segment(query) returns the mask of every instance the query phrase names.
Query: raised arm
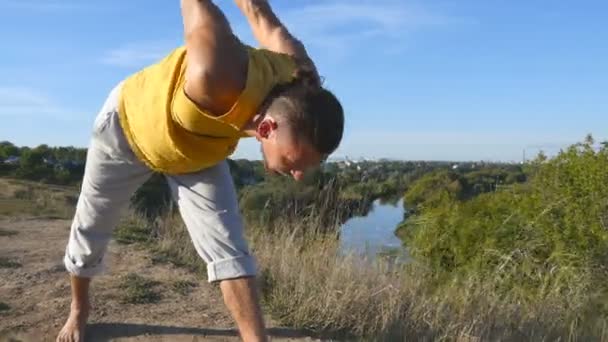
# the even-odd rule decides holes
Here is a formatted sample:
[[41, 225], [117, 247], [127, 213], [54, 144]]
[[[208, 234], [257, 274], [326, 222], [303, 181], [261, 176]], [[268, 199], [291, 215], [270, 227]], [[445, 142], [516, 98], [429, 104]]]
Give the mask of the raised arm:
[[267, 0], [234, 0], [247, 19], [250, 25], [255, 37], [262, 46], [267, 49], [275, 52], [288, 54], [293, 56], [301, 62], [309, 65], [316, 74], [316, 69], [312, 60], [308, 55], [302, 42], [295, 38], [281, 22], [275, 14]]
[[226, 18], [219, 8], [210, 0], [181, 0], [181, 4], [187, 53], [187, 63], [185, 92], [199, 107], [220, 115], [227, 111], [234, 103], [245, 86], [247, 74], [248, 58], [246, 49], [234, 35]]

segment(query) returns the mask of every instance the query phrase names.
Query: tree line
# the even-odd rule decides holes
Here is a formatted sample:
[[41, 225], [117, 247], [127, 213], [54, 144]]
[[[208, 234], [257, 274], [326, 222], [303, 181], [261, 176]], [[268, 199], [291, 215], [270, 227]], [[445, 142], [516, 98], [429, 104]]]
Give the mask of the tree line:
[[[412, 194], [405, 203], [417, 204], [418, 198], [431, 198], [419, 184], [435, 183], [437, 178], [448, 182], [447, 187], [462, 192], [459, 196], [465, 196], [490, 189], [497, 180], [503, 185], [524, 176], [515, 165], [475, 162], [465, 163], [385, 160], [377, 161], [337, 161], [325, 163], [315, 170], [308, 173], [302, 182], [295, 182], [282, 176], [273, 176], [266, 173], [261, 160], [229, 159], [230, 171], [239, 196], [240, 207], [247, 219], [270, 223], [276, 218], [288, 215], [299, 217], [320, 217], [329, 230], [355, 215], [365, 215], [371, 207], [374, 200], [380, 198], [398, 199], [407, 189]], [[40, 146], [33, 148], [16, 146], [9, 142], [0, 142], [0, 176], [10, 177], [53, 184], [78, 186], [83, 176], [87, 152], [85, 148]], [[153, 218], [161, 215], [171, 207], [170, 193], [163, 175], [155, 174], [132, 196], [131, 205], [146, 217]], [[459, 179], [456, 174], [468, 174]], [[453, 171], [456, 164], [459, 173]]]
[[86, 159], [86, 149], [71, 147], [50, 147], [44, 144], [34, 148], [15, 146], [12, 142], [4, 141], [0, 143], [0, 176], [11, 177], [54, 184], [69, 185], [78, 183], [81, 179], [84, 172], [84, 167]]

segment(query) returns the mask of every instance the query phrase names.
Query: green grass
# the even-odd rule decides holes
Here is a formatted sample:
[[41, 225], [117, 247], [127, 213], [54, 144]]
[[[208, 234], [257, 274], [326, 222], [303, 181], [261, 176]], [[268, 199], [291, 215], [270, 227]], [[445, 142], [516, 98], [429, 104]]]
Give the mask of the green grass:
[[152, 232], [146, 225], [143, 221], [137, 220], [130, 220], [121, 224], [115, 229], [114, 234], [114, 239], [119, 243], [128, 245], [136, 243], [144, 243], [150, 241]]
[[177, 293], [183, 296], [185, 296], [192, 292], [193, 288], [197, 286], [196, 285], [195, 283], [188, 281], [181, 280], [174, 282], [172, 285], [172, 290]]
[[9, 310], [10, 310], [10, 306], [7, 304], [3, 302], [0, 302], [0, 312], [5, 312]]
[[156, 288], [161, 284], [156, 281], [148, 279], [133, 273], [127, 275], [122, 277], [120, 281], [119, 287], [123, 292], [120, 299], [122, 303], [135, 304], [139, 304], [156, 303], [162, 298]]
[[5, 257], [0, 257], [0, 268], [19, 268], [23, 266], [18, 262], [17, 262]]

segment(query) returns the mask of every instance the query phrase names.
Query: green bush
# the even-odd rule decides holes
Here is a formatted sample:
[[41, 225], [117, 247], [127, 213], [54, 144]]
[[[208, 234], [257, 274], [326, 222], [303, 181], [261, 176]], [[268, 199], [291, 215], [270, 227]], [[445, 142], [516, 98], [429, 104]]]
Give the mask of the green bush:
[[[413, 257], [444, 275], [446, 279], [463, 279], [469, 277], [485, 277], [495, 280], [496, 291], [518, 295], [524, 301], [553, 294], [566, 295], [579, 294], [581, 304], [600, 298], [606, 303], [608, 273], [605, 266], [608, 259], [608, 151], [605, 147], [596, 150], [590, 138], [585, 143], [574, 145], [551, 160], [540, 158], [531, 165], [531, 178], [528, 183], [511, 187], [507, 190], [482, 194], [468, 201], [459, 201], [446, 190], [436, 193], [432, 205], [427, 205], [400, 230]], [[444, 181], [446, 175], [434, 178]]]
[[411, 209], [426, 207], [437, 207], [442, 201], [442, 199], [447, 197], [458, 201], [468, 200], [484, 193], [493, 192], [526, 181], [526, 176], [520, 166], [513, 165], [496, 166], [484, 167], [480, 169], [468, 169], [456, 171], [441, 169], [430, 172], [411, 184], [404, 196], [404, 203]]

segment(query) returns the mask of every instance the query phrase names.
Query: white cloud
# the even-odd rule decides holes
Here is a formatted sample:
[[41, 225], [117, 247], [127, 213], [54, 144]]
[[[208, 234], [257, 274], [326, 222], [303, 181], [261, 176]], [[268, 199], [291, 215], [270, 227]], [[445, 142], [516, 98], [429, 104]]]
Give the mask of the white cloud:
[[372, 25], [385, 34], [397, 34], [404, 28], [416, 28], [445, 23], [445, 18], [431, 13], [423, 8], [407, 5], [402, 2], [380, 1], [374, 3], [336, 1], [304, 6], [289, 10], [283, 17], [287, 24], [310, 33], [319, 33], [331, 31], [337, 29], [342, 25], [349, 25], [349, 30], [357, 27], [351, 27], [352, 24]]
[[403, 41], [406, 36], [414, 31], [451, 23], [452, 19], [419, 6], [401, 1], [382, 0], [378, 1], [350, 1], [338, 0], [311, 4], [301, 7], [290, 9], [280, 15], [281, 19], [295, 35], [302, 39], [307, 46], [325, 50], [330, 48], [332, 53], [347, 54], [358, 44], [373, 41], [384, 41], [388, 43], [398, 43]]
[[13, 116], [38, 118], [43, 117], [58, 119], [68, 119], [78, 114], [76, 110], [64, 107], [58, 104], [46, 94], [35, 89], [17, 86], [0, 86], [0, 117], [9, 117]]
[[179, 45], [172, 44], [165, 42], [146, 42], [142, 43], [131, 43], [118, 48], [113, 49], [107, 52], [100, 62], [109, 65], [123, 67], [142, 67], [158, 61], [167, 55], [171, 50], [176, 48]]
[[[469, 21], [463, 19], [445, 15], [434, 9], [401, 0], [361, 0], [357, 1], [339, 0], [291, 2], [289, 6], [284, 8], [279, 7], [275, 8], [280, 19], [296, 37], [302, 41], [314, 58], [322, 57], [339, 63], [346, 57], [355, 53], [360, 48], [369, 47], [371, 43], [375, 47], [382, 43], [385, 47], [378, 53], [393, 54], [400, 53], [406, 45], [408, 38], [415, 32], [433, 28], [464, 23]], [[234, 17], [232, 21], [235, 32], [247, 43], [257, 45], [252, 36], [248, 25], [239, 18]]]

